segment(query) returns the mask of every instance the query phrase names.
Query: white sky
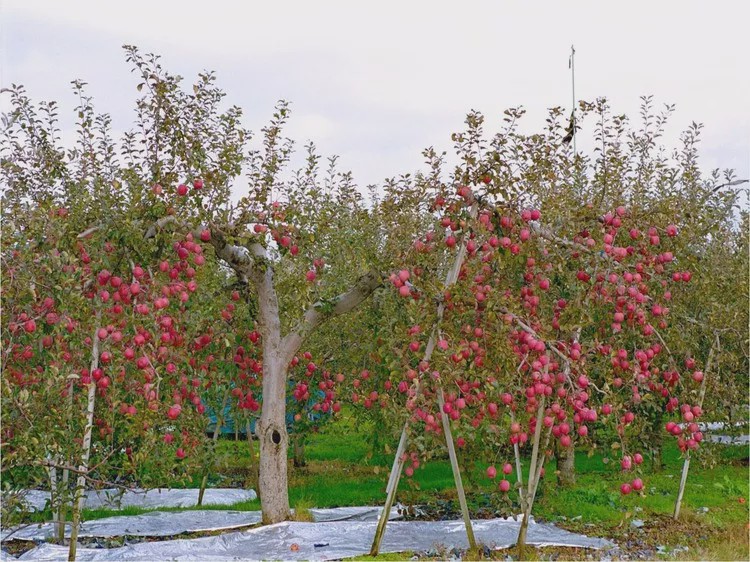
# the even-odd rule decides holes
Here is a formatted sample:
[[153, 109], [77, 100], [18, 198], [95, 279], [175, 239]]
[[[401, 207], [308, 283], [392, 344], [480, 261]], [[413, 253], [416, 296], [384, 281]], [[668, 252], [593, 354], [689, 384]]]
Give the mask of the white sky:
[[[750, 32], [750, 1], [492, 2], [365, 2], [285, 1], [261, 2], [73, 1], [0, 0], [0, 84], [23, 83], [34, 99], [58, 99], [64, 111], [63, 128], [72, 128], [75, 102], [68, 84], [77, 77], [87, 81], [98, 110], [112, 114], [116, 131], [131, 127], [136, 81], [125, 62], [121, 46], [125, 42], [162, 55], [164, 67], [190, 81], [203, 69], [215, 70], [229, 102], [245, 109], [247, 126], [257, 132], [269, 119], [276, 99], [292, 101], [292, 119], [287, 132], [301, 143], [312, 138], [323, 154], [339, 154], [342, 168], [351, 169], [360, 186], [421, 167], [421, 150], [428, 146], [451, 151], [450, 133], [461, 129], [465, 114], [472, 109], [481, 110], [494, 130], [506, 107], [522, 105], [528, 110], [525, 130], [542, 128], [547, 107], [572, 104], [568, 60], [570, 45], [576, 46], [576, 98], [609, 97], [614, 110], [637, 119], [639, 96], [653, 93], [658, 104], [673, 103], [677, 106], [666, 140], [675, 146], [680, 131], [694, 120], [705, 124], [701, 154], [704, 168], [735, 168], [742, 179], [750, 176], [750, 78], [747, 43]], [[587, 148], [581, 134], [578, 147]]]

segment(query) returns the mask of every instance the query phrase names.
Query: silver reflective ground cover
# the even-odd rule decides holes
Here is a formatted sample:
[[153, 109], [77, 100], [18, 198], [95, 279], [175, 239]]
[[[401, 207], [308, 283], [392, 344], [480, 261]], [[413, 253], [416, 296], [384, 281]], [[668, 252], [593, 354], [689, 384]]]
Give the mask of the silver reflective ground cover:
[[717, 443], [729, 445], [741, 445], [750, 443], [750, 435], [743, 435], [733, 436], [725, 435], [709, 434], [704, 438], [712, 442]]
[[[288, 522], [210, 537], [139, 543], [123, 547], [108, 549], [78, 548], [77, 560], [86, 561], [111, 560], [212, 560], [330, 560], [368, 554], [376, 527], [376, 521], [336, 521], [315, 523]], [[468, 548], [463, 521], [394, 522], [388, 525], [381, 548], [382, 553], [439, 549]], [[536, 546], [563, 546], [601, 549], [615, 546], [605, 539], [592, 538], [562, 530], [550, 524], [535, 523], [530, 521], [527, 543]], [[493, 548], [507, 548], [514, 544], [521, 523], [512, 519], [474, 520], [474, 531], [478, 542]], [[20, 560], [66, 560], [67, 548], [49, 544], [43, 544], [21, 556]]]
[[[714, 432], [746, 426], [748, 422], [738, 422], [731, 424], [723, 422], [697, 422], [699, 430], [707, 434], [703, 437], [710, 442], [727, 445], [742, 445], [750, 443], [750, 435], [746, 434], [732, 435], [723, 434]], [[689, 424], [681, 423], [677, 425], [683, 429]]]
[[[84, 507], [89, 509], [100, 508], [107, 508], [118, 509], [132, 506], [146, 508], [173, 507], [191, 507], [197, 504], [199, 489], [173, 489], [129, 490], [124, 492], [117, 489], [104, 489], [102, 490], [85, 490], [85, 496]], [[240, 502], [253, 500], [257, 498], [255, 490], [249, 490], [229, 488], [206, 488], [204, 498], [203, 505], [229, 505]], [[26, 494], [24, 499], [30, 508], [38, 511], [43, 509], [50, 497], [49, 491], [29, 490]]]
[[[261, 522], [261, 511], [190, 510], [182, 512], [163, 512], [157, 511], [131, 516], [116, 516], [89, 521], [82, 523], [79, 533], [80, 538], [106, 538], [122, 536], [139, 536], [156, 537], [171, 536], [193, 532], [227, 530], [254, 525]], [[378, 507], [343, 507], [309, 510], [315, 522], [337, 521], [373, 521], [378, 519], [382, 508]], [[42, 541], [50, 539], [54, 536], [54, 523], [49, 522], [41, 524], [34, 524], [14, 529], [0, 531], [0, 540], [23, 540]], [[397, 508], [393, 508], [389, 518], [396, 519], [400, 517]], [[66, 530], [66, 536], [70, 536], [69, 526]]]

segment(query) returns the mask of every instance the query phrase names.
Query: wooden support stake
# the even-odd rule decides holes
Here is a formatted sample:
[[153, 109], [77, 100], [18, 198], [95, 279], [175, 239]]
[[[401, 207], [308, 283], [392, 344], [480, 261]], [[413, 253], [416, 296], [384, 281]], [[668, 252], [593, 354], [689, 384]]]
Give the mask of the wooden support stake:
[[459, 501], [466, 529], [467, 536], [470, 549], [474, 550], [477, 546], [469, 513], [465, 494], [452, 435], [450, 425], [450, 420], [447, 414], [444, 410], [444, 393], [441, 385], [438, 390], [438, 402], [441, 414], [442, 422], [449, 454], [450, 460]]
[[[524, 503], [523, 501], [524, 512], [517, 540], [518, 555], [520, 559], [524, 559], [527, 531], [534, 499], [537, 489], [538, 480], [542, 469], [544, 458], [544, 451], [540, 460], [539, 456], [540, 442], [546, 396], [542, 395], [538, 408], [534, 437], [528, 482], [528, 488]], [[547, 442], [549, 438], [549, 432], [548, 432], [544, 447], [546, 449]]]
[[[676, 521], [679, 517], [680, 511], [690, 465], [690, 452], [688, 449], [683, 465], [680, 483], [673, 516]], [[719, 347], [719, 338], [717, 334], [710, 350], [700, 389], [698, 405], [702, 407], [705, 396], [707, 380], [710, 369], [711, 371], [715, 348]]]
[[[370, 556], [378, 556], [379, 550], [398, 486], [404, 462], [402, 458], [404, 454], [408, 437], [409, 421], [407, 417], [403, 427], [398, 449], [395, 456], [388, 482], [386, 502], [380, 517], [370, 552]], [[446, 289], [456, 283], [466, 252], [467, 237], [464, 232], [455, 260], [446, 276], [444, 285]], [[436, 345], [439, 334], [439, 327], [444, 314], [445, 308], [444, 302], [438, 303], [436, 320], [429, 340], [425, 350], [423, 361], [429, 361]], [[475, 544], [473, 532], [470, 528], [470, 519], [467, 529], [467, 536], [470, 544]], [[471, 219], [476, 218], [478, 211], [478, 205], [475, 201], [470, 210]], [[419, 393], [421, 381], [417, 380], [417, 393]], [[448, 449], [453, 446], [452, 441]], [[448, 433], [445, 438], [450, 438]]]
[[[514, 453], [516, 468], [518, 486], [519, 496], [521, 506], [525, 511], [525, 499], [523, 487], [523, 482], [522, 467], [519, 446], [517, 440], [514, 444]], [[511, 422], [515, 423], [516, 421], [514, 412], [511, 409]]]

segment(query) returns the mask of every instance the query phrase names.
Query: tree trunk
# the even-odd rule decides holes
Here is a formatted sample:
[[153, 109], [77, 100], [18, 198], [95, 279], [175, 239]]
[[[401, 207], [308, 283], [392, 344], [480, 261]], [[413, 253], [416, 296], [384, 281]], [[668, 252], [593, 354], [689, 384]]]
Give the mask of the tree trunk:
[[[50, 508], [52, 511], [55, 538], [59, 544], [64, 544], [64, 523], [61, 525], [59, 518], [62, 510], [61, 507], [63, 501], [61, 487], [57, 477], [57, 467], [50, 466], [48, 469], [50, 484]], [[49, 454], [46, 458], [51, 461]]]
[[[77, 542], [81, 516], [84, 500], [85, 477], [88, 471], [91, 448], [92, 433], [94, 422], [95, 397], [97, 385], [93, 378], [88, 386], [86, 417], [86, 422], [83, 441], [81, 462], [79, 466], [79, 470], [72, 509], [72, 526], [68, 557], [69, 562], [75, 561], [76, 557]], [[98, 368], [99, 360], [99, 347], [98, 330], [102, 312], [97, 311], [97, 320], [93, 338], [92, 362], [90, 372], [92, 373]]]
[[293, 447], [293, 464], [295, 468], [298, 468], [306, 466], [305, 449], [305, 435], [301, 433], [294, 434]]
[[558, 444], [557, 449], [557, 473], [558, 484], [563, 487], [570, 487], [574, 485], [576, 480], [575, 471], [575, 447], [574, 443], [571, 443], [570, 447], [563, 447]]
[[288, 520], [290, 516], [288, 489], [287, 459], [289, 439], [286, 427], [286, 390], [287, 366], [279, 355], [264, 354], [263, 393], [263, 403], [261, 416], [256, 427], [260, 448], [259, 471], [259, 488], [261, 495], [262, 520], [265, 525]]
[[263, 358], [262, 409], [257, 425], [257, 433], [260, 449], [258, 489], [261, 497], [262, 523], [276, 523], [290, 518], [288, 491], [287, 459], [289, 439], [286, 428], [286, 400], [288, 367], [290, 362], [308, 336], [322, 323], [332, 317], [347, 313], [355, 308], [382, 284], [383, 276], [375, 270], [363, 275], [350, 290], [325, 303], [317, 302], [307, 309], [298, 323], [283, 339], [279, 305], [274, 280], [273, 264], [265, 248], [258, 242], [244, 248], [227, 244], [220, 230], [216, 229], [212, 241], [218, 257], [224, 260], [240, 275], [249, 279], [257, 290], [259, 327], [262, 340]]
[[88, 464], [91, 447], [91, 437], [93, 426], [93, 418], [95, 399], [96, 383], [92, 381], [89, 385], [88, 394], [87, 420], [84, 437], [82, 461], [79, 467], [80, 473], [77, 480], [72, 509], [72, 526], [68, 558], [69, 562], [75, 561], [76, 553], [77, 541], [81, 515], [84, 499], [85, 475], [88, 469]]
[[519, 534], [517, 540], [517, 554], [519, 560], [525, 560], [525, 551], [527, 534], [528, 530], [529, 515], [530, 508], [524, 510], [523, 519], [519, 530]]
[[69, 469], [66, 468], [62, 470], [62, 484], [60, 488], [62, 493], [61, 500], [58, 507], [58, 513], [57, 517], [58, 527], [58, 536], [59, 544], [63, 545], [65, 538], [65, 528], [67, 513], [67, 509], [70, 497], [69, 480]]

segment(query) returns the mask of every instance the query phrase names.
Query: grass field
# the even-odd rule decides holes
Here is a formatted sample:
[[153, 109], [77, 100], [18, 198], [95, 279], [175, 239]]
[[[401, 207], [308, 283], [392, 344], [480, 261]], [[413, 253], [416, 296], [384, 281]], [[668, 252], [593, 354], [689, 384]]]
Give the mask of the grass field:
[[[577, 485], [571, 488], [557, 486], [554, 460], [550, 461], [534, 509], [535, 519], [553, 522], [567, 529], [612, 539], [624, 548], [660, 550], [667, 553], [689, 547], [677, 554], [677, 559], [749, 560], [748, 544], [750, 484], [748, 480], [748, 449], [745, 445], [716, 449], [714, 466], [706, 467], [697, 462], [692, 463], [679, 522], [671, 519], [683, 462], [672, 442], [664, 450], [664, 469], [658, 472], [646, 471], [644, 493], [623, 497], [618, 490], [622, 475], [603, 464], [600, 455], [589, 456], [581, 452], [576, 457]], [[290, 503], [299, 508], [383, 504], [385, 486], [392, 459], [384, 455], [372, 456], [365, 438], [367, 428], [359, 432], [344, 423], [330, 426], [310, 436], [306, 450], [307, 466], [290, 469]], [[447, 459], [427, 462], [416, 471], [413, 479], [402, 478], [397, 501], [407, 505], [430, 505], [434, 515], [457, 513], [453, 476]], [[477, 462], [473, 472], [464, 479], [472, 516], [508, 515], [519, 511], [517, 498], [513, 492], [506, 495], [495, 492], [495, 484], [485, 476], [486, 465]], [[217, 446], [216, 466], [210, 480], [210, 486], [252, 485], [249, 447], [246, 441], [220, 440]], [[124, 513], [106, 510], [85, 510], [84, 520]], [[260, 503], [256, 500], [233, 505], [231, 509], [260, 510]], [[563, 558], [586, 558], [587, 552], [563, 551]], [[554, 558], [560, 555], [552, 549], [540, 549], [536, 556]], [[145, 510], [130, 508], [124, 514], [139, 514]], [[639, 529], [631, 525], [636, 518], [644, 523]], [[49, 513], [41, 513], [38, 519], [49, 519]]]

